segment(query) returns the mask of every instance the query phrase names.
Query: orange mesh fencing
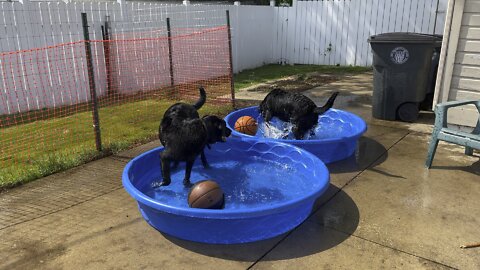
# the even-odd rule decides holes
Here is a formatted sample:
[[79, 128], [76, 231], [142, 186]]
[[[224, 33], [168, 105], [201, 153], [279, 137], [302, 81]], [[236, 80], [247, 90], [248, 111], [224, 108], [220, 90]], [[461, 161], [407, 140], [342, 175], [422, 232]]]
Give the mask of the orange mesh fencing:
[[[143, 33], [126, 33], [114, 35], [108, 40], [81, 41], [42, 48], [0, 54], [0, 187], [19, 181], [25, 181], [80, 164], [99, 156], [93, 124], [94, 104], [97, 108], [101, 145], [104, 154], [124, 149], [134, 144], [148, 141], [156, 138], [160, 121], [165, 109], [177, 100], [191, 101], [198, 99], [198, 86], [204, 86], [207, 92], [207, 102], [201, 113], [223, 113], [232, 108], [232, 98], [228, 27], [221, 26], [216, 28], [194, 29], [174, 29], [169, 39], [165, 30]], [[91, 65], [86, 54], [86, 45], [91, 47], [92, 59]], [[96, 103], [91, 92], [93, 83], [96, 96]]]

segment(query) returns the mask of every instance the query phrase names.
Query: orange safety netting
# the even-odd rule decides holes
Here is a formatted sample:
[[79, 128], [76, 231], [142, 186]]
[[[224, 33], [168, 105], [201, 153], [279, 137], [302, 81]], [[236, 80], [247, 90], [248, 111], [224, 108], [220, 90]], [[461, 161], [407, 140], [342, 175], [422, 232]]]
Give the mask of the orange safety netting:
[[[0, 54], [0, 180], [8, 182], [8, 178], [21, 177], [25, 174], [41, 176], [74, 165], [79, 164], [98, 155], [95, 142], [96, 136], [93, 117], [94, 103], [92, 99], [96, 95], [100, 138], [102, 149], [112, 151], [123, 149], [133, 144], [154, 139], [157, 135], [159, 123], [165, 109], [177, 100], [185, 100], [189, 102], [198, 98], [198, 86], [204, 86], [207, 92], [207, 102], [203, 110], [208, 113], [214, 113], [231, 108], [232, 96], [228, 30], [226, 26], [205, 29], [173, 29], [169, 39], [166, 31], [151, 31], [147, 33], [126, 33], [114, 35], [108, 40], [81, 41], [42, 48]], [[91, 47], [91, 65], [86, 54], [86, 45]]]

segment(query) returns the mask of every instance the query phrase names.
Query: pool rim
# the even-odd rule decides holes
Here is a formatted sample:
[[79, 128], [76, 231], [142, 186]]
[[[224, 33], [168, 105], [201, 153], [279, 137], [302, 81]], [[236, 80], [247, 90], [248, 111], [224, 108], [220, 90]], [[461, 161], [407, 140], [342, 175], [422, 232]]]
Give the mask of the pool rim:
[[[314, 165], [319, 175], [317, 177], [323, 182], [315, 189], [310, 191], [300, 198], [294, 199], [279, 203], [271, 204], [264, 206], [245, 209], [240, 210], [236, 209], [201, 209], [185, 207], [179, 207], [167, 205], [159, 202], [148, 196], [135, 187], [129, 178], [128, 173], [130, 169], [136, 161], [153, 152], [156, 152], [164, 148], [163, 146], [157, 147], [141, 154], [129, 161], [122, 172], [122, 183], [124, 188], [137, 202], [157, 210], [172, 214], [195, 218], [212, 218], [219, 219], [250, 218], [259, 216], [263, 216], [274, 213], [285, 212], [292, 208], [297, 207], [321, 196], [330, 185], [330, 174], [328, 169], [324, 163], [317, 157], [313, 154], [299, 147], [286, 143], [273, 141], [268, 143], [280, 144], [289, 148], [294, 148], [303, 154], [308, 156], [314, 161]], [[265, 141], [241, 138], [228, 138], [228, 140], [252, 141], [256, 143], [261, 143]]]
[[357, 115], [353, 113], [343, 110], [332, 108], [328, 110], [339, 111], [343, 113], [347, 114], [357, 120], [356, 122], [362, 124], [360, 131], [355, 133], [350, 136], [346, 136], [333, 138], [329, 138], [309, 140], [282, 139], [269, 138], [250, 135], [239, 132], [234, 129], [234, 126], [230, 126], [229, 123], [230, 118], [232, 118], [234, 114], [243, 111], [245, 111], [257, 108], [257, 110], [259, 106], [250, 106], [232, 112], [227, 115], [224, 119], [227, 125], [227, 127], [231, 129], [233, 135], [243, 138], [249, 138], [253, 139], [270, 141], [279, 142], [290, 144], [295, 143], [295, 145], [316, 144], [323, 143], [342, 142], [348, 140], [357, 139], [361, 137], [367, 130], [368, 126], [364, 119]]

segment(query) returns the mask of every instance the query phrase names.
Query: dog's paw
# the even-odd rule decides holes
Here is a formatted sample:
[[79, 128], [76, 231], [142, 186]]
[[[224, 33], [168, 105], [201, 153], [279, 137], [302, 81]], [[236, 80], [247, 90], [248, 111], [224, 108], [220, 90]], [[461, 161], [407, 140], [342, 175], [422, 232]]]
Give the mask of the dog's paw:
[[190, 179], [185, 178], [184, 180], [183, 178], [183, 186], [185, 186], [185, 188], [191, 188], [193, 185], [191, 181], [190, 183]]
[[183, 183], [185, 188], [190, 188], [194, 185], [189, 181], [185, 181], [184, 179]]

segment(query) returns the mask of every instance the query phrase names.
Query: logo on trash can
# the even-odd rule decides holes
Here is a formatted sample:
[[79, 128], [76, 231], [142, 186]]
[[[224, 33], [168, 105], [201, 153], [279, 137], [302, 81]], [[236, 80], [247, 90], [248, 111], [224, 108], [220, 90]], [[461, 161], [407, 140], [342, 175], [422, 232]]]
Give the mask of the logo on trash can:
[[390, 56], [391, 59], [394, 63], [399, 64], [403, 64], [407, 61], [409, 57], [409, 53], [407, 49], [403, 47], [397, 47], [391, 51]]

